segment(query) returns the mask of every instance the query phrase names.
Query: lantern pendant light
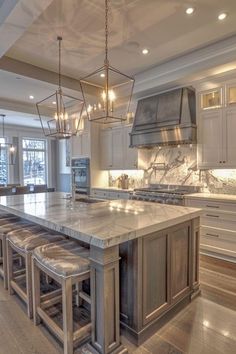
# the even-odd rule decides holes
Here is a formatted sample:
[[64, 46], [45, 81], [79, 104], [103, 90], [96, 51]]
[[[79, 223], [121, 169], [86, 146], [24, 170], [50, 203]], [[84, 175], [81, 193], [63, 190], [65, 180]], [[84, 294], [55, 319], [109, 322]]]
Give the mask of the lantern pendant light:
[[[80, 80], [81, 88], [87, 114], [89, 121], [101, 123], [109, 123], [126, 121], [133, 92], [134, 82], [134, 78], [122, 73], [117, 69], [111, 66], [108, 57], [108, 41], [109, 31], [108, 27], [109, 23], [109, 11], [108, 0], [105, 0], [105, 54], [104, 65]], [[89, 93], [88, 91], [88, 87], [90, 87]], [[91, 87], [93, 91], [91, 94]]]
[[5, 141], [1, 142], [0, 143], [0, 158], [2, 161], [2, 155], [6, 154], [7, 158], [6, 159], [6, 164], [9, 165], [15, 165], [16, 161], [16, 157], [17, 149], [15, 145], [11, 143], [8, 143], [4, 140], [6, 140], [5, 133], [5, 117], [7, 117], [3, 114], [0, 115], [0, 116], [2, 119], [2, 139]]
[[46, 137], [54, 137], [60, 139], [66, 139], [76, 135], [78, 132], [84, 106], [84, 102], [80, 99], [67, 94], [62, 90], [61, 81], [61, 47], [62, 37], [57, 37], [59, 45], [59, 67], [58, 82], [59, 86], [55, 93], [49, 96], [36, 104], [37, 109], [43, 131]]

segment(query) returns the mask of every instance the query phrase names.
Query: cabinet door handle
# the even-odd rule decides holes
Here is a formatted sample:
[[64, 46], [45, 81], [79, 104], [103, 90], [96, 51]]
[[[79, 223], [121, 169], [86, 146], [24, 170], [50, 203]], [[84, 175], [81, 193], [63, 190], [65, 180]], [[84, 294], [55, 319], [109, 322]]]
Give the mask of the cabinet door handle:
[[206, 233], [207, 236], [218, 238], [220, 236], [216, 234]]
[[218, 218], [220, 217], [218, 215], [206, 214], [207, 217], [211, 217]]
[[217, 209], [219, 208], [219, 206], [207, 205], [208, 208], [212, 208]]

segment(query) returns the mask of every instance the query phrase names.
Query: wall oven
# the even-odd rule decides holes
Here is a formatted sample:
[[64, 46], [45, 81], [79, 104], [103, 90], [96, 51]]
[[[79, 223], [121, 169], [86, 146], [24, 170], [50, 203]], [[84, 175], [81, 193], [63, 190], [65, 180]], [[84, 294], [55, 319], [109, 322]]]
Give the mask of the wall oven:
[[90, 195], [90, 159], [88, 158], [72, 158], [71, 162], [71, 166], [72, 186], [72, 193], [76, 193], [81, 194]]

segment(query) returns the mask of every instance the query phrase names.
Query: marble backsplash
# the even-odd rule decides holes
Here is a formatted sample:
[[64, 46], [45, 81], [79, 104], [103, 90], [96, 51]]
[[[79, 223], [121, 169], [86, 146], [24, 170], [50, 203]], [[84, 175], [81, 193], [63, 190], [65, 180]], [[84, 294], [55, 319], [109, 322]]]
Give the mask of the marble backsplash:
[[[151, 184], [169, 184], [188, 185], [201, 186], [203, 192], [234, 194], [236, 194], [236, 169], [232, 170], [210, 170], [200, 171], [197, 167], [197, 151], [196, 146], [191, 147], [187, 146], [178, 147], [162, 147], [161, 149], [157, 148], [150, 150], [150, 156], [148, 160], [148, 166], [146, 170], [142, 171], [124, 171], [129, 175], [130, 179], [129, 188], [136, 188]], [[116, 175], [110, 172], [109, 179], [109, 185], [114, 186], [117, 184]]]

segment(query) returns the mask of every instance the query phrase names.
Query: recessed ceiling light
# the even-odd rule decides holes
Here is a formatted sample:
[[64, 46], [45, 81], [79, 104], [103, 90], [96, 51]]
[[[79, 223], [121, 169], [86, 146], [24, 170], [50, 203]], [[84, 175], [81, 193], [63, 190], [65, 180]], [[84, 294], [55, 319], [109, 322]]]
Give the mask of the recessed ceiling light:
[[100, 77], [105, 77], [105, 75], [106, 74], [102, 73], [101, 72]]
[[35, 96], [31, 95], [30, 94], [29, 99], [33, 100], [35, 98], [33, 97]]
[[149, 53], [149, 50], [146, 48], [145, 47], [142, 51], [143, 54], [146, 55]]
[[56, 101], [53, 101], [52, 104], [55, 105], [56, 105]]
[[189, 15], [193, 14], [193, 13], [195, 9], [192, 7], [188, 7], [190, 8], [187, 8], [185, 12], [187, 12], [185, 13]]
[[225, 13], [220, 13], [218, 16], [219, 21], [220, 20], [224, 20], [227, 16], [227, 14]]

